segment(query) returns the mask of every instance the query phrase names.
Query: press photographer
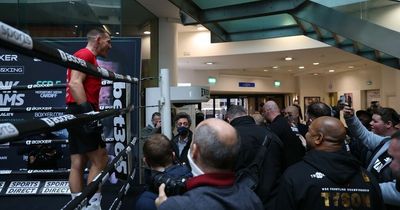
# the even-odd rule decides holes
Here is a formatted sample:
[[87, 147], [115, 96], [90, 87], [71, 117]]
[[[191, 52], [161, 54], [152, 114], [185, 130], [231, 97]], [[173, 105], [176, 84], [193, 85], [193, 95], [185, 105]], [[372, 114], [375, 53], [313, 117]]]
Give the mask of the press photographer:
[[175, 157], [170, 140], [165, 135], [159, 134], [152, 134], [143, 146], [143, 160], [148, 167], [152, 170], [152, 175], [146, 179], [146, 189], [139, 197], [136, 203], [135, 209], [151, 210], [155, 210], [157, 209], [154, 202], [158, 195], [158, 188], [162, 183], [166, 184], [166, 194], [173, 195], [182, 194], [185, 190], [185, 183], [186, 179], [192, 176], [190, 170], [186, 165], [174, 164]]

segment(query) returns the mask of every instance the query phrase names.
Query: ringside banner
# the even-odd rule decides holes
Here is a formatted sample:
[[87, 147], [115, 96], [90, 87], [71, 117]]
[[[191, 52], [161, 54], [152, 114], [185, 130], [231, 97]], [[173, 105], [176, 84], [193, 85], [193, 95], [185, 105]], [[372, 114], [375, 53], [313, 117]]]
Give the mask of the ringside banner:
[[[65, 88], [58, 89], [5, 91], [0, 91], [0, 123], [13, 122], [29, 119], [47, 118], [53, 120], [45, 122], [51, 124], [63, 119], [64, 112], [43, 110], [47, 107], [65, 107]], [[7, 49], [0, 48], [0, 90], [12, 86], [22, 85], [39, 86], [50, 86], [66, 83], [66, 68], [37, 58], [25, 56]], [[140, 79], [141, 54], [141, 38], [112, 38], [112, 47], [107, 58], [98, 58], [98, 63], [100, 67], [122, 75], [129, 75]], [[113, 141], [107, 141], [107, 148], [109, 155], [115, 156], [127, 145], [128, 139], [127, 133], [131, 132], [131, 136], [137, 135], [139, 128], [137, 123], [128, 124], [125, 116], [121, 115], [103, 119], [104, 137], [109, 140], [113, 138]], [[109, 86], [102, 87], [100, 94], [100, 107], [106, 107], [123, 108], [127, 107], [126, 93], [130, 90], [130, 99], [133, 106], [139, 108], [139, 88], [138, 84], [127, 85], [123, 82], [116, 82]], [[41, 145], [31, 144], [22, 149], [6, 145], [0, 145], [0, 154], [6, 158], [0, 158], [0, 170], [16, 170], [30, 167], [27, 163], [33, 150], [38, 150]], [[41, 42], [60, 50], [67, 60], [76, 51], [86, 46], [86, 40], [82, 38], [71, 38], [69, 39], [42, 39]], [[62, 154], [57, 162], [56, 168], [69, 168], [69, 156], [67, 146], [63, 145], [53, 145], [56, 151]], [[27, 138], [28, 139], [67, 139], [68, 135], [66, 129], [59, 131]], [[126, 157], [117, 170], [116, 177], [126, 180], [128, 173]], [[139, 121], [139, 111], [135, 108], [129, 116], [134, 123]], [[25, 113], [5, 111], [9, 108], [23, 108], [29, 110]], [[48, 192], [53, 192], [49, 188]]]

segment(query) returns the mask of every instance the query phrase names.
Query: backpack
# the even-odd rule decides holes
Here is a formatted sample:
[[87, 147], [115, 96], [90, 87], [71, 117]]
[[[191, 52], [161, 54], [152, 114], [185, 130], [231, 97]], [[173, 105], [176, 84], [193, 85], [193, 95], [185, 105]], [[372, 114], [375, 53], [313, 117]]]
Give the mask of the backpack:
[[245, 168], [239, 169], [236, 173], [236, 178], [235, 182], [240, 185], [248, 186], [251, 190], [255, 191], [260, 183], [262, 167], [264, 160], [265, 155], [272, 140], [269, 139], [267, 134], [264, 139], [262, 143], [262, 145], [257, 152], [255, 157], [251, 163]]

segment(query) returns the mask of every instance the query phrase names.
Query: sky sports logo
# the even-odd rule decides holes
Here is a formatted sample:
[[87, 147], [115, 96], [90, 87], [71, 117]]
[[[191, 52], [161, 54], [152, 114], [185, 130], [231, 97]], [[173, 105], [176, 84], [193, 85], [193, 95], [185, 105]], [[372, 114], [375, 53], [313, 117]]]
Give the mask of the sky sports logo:
[[24, 66], [0, 66], [0, 74], [24, 74]]

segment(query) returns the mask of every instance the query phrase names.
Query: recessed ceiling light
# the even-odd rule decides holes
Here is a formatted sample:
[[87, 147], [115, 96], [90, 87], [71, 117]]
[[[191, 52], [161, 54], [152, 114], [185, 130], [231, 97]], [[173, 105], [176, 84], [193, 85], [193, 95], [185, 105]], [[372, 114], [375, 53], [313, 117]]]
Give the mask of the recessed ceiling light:
[[353, 69], [355, 67], [353, 66], [348, 66], [349, 69]]
[[266, 72], [270, 71], [267, 69], [262, 70], [265, 72]]
[[319, 63], [318, 62], [314, 62], [313, 65], [319, 65]]
[[320, 74], [316, 73], [313, 73], [314, 76], [318, 76]]
[[280, 68], [278, 66], [274, 66], [271, 68], [275, 69]]
[[215, 63], [213, 62], [206, 62], [205, 64], [209, 65], [213, 65]]
[[207, 29], [203, 26], [201, 25], [198, 25], [197, 28], [197, 30], [202, 31]]
[[151, 34], [151, 32], [149, 31], [144, 31], [143, 33], [147, 35]]
[[117, 35], [121, 34], [119, 32], [115, 32], [116, 36]]
[[334, 69], [330, 69], [329, 72], [331, 73], [336, 71]]
[[286, 62], [287, 61], [290, 61], [294, 59], [291, 57], [285, 57]]
[[304, 69], [306, 67], [302, 66], [297, 67], [300, 69]]

